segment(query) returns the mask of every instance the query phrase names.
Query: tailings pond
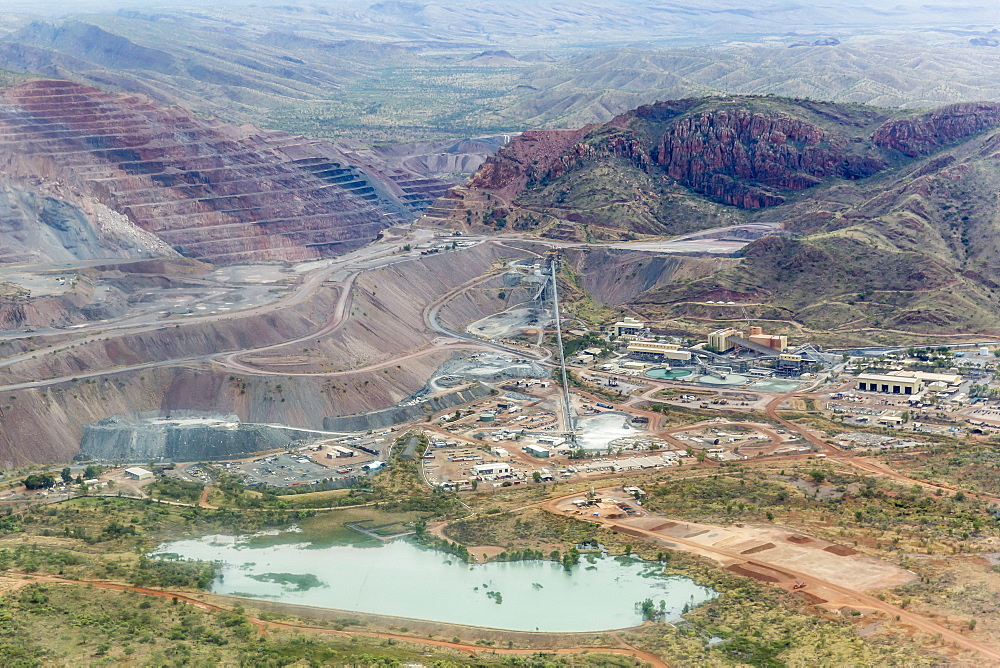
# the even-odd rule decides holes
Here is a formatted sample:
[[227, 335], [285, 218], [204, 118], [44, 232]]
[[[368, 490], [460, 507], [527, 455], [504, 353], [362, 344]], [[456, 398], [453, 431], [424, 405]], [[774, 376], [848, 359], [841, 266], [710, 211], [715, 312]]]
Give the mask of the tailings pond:
[[[402, 540], [370, 546], [347, 545], [315, 546], [308, 542], [276, 543], [273, 537], [210, 536], [164, 543], [156, 552], [162, 558], [180, 558], [222, 562], [222, 570], [210, 589], [215, 593], [265, 599], [326, 608], [521, 631], [566, 632], [598, 631], [636, 626], [643, 621], [635, 604], [650, 597], [658, 609], [662, 600], [667, 621], [678, 619], [686, 604], [693, 607], [714, 597], [714, 592], [684, 577], [662, 575], [662, 566], [633, 558], [587, 555], [569, 572], [556, 562], [543, 561], [467, 564], [448, 554]], [[288, 540], [287, 534], [276, 539]]]

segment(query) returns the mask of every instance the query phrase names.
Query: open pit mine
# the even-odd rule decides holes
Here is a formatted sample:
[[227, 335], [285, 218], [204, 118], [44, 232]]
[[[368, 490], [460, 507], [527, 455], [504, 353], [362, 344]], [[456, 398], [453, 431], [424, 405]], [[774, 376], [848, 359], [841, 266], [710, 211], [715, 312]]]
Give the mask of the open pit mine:
[[[169, 251], [217, 264], [265, 261], [304, 261], [347, 251], [371, 242], [385, 227], [408, 220], [445, 189], [445, 184], [397, 169], [388, 174], [356, 163], [332, 144], [248, 126], [236, 127], [202, 119], [175, 108], [163, 108], [138, 95], [114, 95], [66, 81], [33, 81], [0, 92], [0, 153], [6, 186], [18, 193], [34, 188], [50, 195], [44, 202], [32, 203], [49, 234], [42, 238], [24, 232], [25, 225], [0, 227], [0, 263], [20, 260], [105, 257], [101, 236], [115, 237], [107, 245], [122, 246], [120, 236], [146, 239], [146, 244], [133, 243], [133, 255], [156, 255]], [[96, 209], [119, 225], [101, 220]]]

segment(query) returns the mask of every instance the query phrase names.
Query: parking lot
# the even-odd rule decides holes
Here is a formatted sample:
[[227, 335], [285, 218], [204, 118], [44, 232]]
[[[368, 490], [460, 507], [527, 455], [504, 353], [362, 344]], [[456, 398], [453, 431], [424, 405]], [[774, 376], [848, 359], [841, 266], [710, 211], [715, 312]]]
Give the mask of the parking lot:
[[[336, 480], [366, 475], [371, 464], [378, 459], [373, 455], [357, 449], [331, 443], [285, 452], [266, 455], [249, 460], [212, 463], [209, 468], [220, 468], [231, 474], [239, 476], [247, 487], [264, 485], [275, 488], [309, 485], [318, 485], [325, 480]], [[166, 472], [167, 474], [187, 481], [207, 483], [213, 482], [210, 471], [196, 464], [179, 465], [175, 470]], [[344, 452], [351, 452], [352, 456], [338, 456], [338, 448]]]
[[322, 479], [336, 477], [336, 470], [331, 459], [331, 465], [322, 464], [307, 456], [307, 453], [284, 453], [260, 458], [234, 465], [231, 471], [244, 476], [247, 486], [264, 485], [277, 488], [305, 484], [318, 484]]

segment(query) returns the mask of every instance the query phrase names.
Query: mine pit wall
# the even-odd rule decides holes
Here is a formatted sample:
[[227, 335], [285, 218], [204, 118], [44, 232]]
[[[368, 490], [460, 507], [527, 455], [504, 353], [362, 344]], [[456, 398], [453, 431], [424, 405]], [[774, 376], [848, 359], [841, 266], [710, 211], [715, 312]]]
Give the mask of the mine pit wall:
[[[325, 371], [341, 371], [389, 361], [400, 356], [427, 348], [438, 334], [428, 329], [424, 321], [424, 310], [432, 302], [449, 291], [494, 269], [502, 268], [507, 261], [525, 256], [523, 251], [484, 242], [474, 247], [427, 256], [364, 273], [356, 279], [350, 306], [351, 318], [341, 327], [319, 340], [313, 339], [296, 346], [289, 346], [268, 352], [266, 357], [278, 358], [297, 355], [317, 360]], [[470, 321], [498, 311], [499, 300], [495, 300], [482, 311], [473, 310], [470, 314]]]
[[[325, 359], [330, 366], [323, 371], [340, 371], [385, 361], [395, 356], [428, 346], [433, 335], [424, 328], [423, 309], [429, 302], [458, 285], [483, 274], [503, 261], [524, 256], [522, 251], [486, 243], [469, 249], [430, 256], [362, 274], [355, 283], [350, 310], [354, 315], [340, 328], [321, 339], [268, 352], [267, 356], [279, 357], [301, 353], [315, 359]], [[71, 351], [48, 355], [42, 348], [35, 358], [0, 368], [0, 384], [10, 384], [56, 377], [68, 377], [88, 371], [257, 348], [304, 336], [321, 328], [331, 316], [340, 288], [321, 288], [303, 302], [276, 312], [197, 324], [185, 324], [183, 319], [165, 322], [162, 330], [116, 337], [79, 345]], [[16, 348], [0, 348], [2, 356], [16, 354]], [[282, 371], [303, 372], [312, 368], [285, 367]], [[492, 312], [470, 317], [470, 321]]]
[[29, 463], [67, 462], [78, 454], [84, 426], [112, 416], [148, 412], [186, 410], [238, 416], [241, 422], [284, 425], [309, 429], [323, 429], [323, 417], [355, 414], [391, 406], [412, 396], [425, 386], [428, 378], [452, 353], [443, 352], [415, 358], [402, 367], [332, 377], [316, 376], [254, 376], [217, 371], [165, 367], [110, 375], [91, 381], [68, 382], [46, 388], [5, 392], [0, 403], [0, 468], [10, 468]]
[[[441, 325], [455, 332], [465, 332], [468, 325], [487, 316], [503, 311], [514, 306], [528, 302], [536, 295], [540, 286], [536, 285], [505, 287], [504, 275], [500, 275], [465, 292], [442, 306], [438, 313], [438, 320]], [[502, 291], [505, 295], [504, 300], [498, 297]]]
[[[0, 297], [0, 330], [19, 330], [55, 326], [67, 326], [87, 321], [82, 309], [92, 302], [94, 290], [93, 280], [84, 272], [80, 272], [80, 278], [72, 290], [60, 295], [55, 295], [31, 297], [17, 296]], [[10, 352], [5, 349], [0, 349], [0, 353]], [[0, 229], [0, 237], [4, 233]]]
[[112, 369], [116, 367], [185, 358], [270, 345], [308, 334], [322, 326], [332, 311], [338, 294], [337, 288], [320, 288], [305, 302], [275, 312], [204, 323], [186, 325], [180, 319], [173, 328], [168, 320], [163, 329], [144, 333], [121, 336], [79, 345], [71, 351], [48, 355], [43, 348], [37, 352], [37, 358], [0, 368], [0, 384], [9, 384], [55, 377], [64, 377], [97, 369]]
[[[111, 416], [148, 411], [185, 409], [236, 415], [244, 422], [281, 424], [322, 430], [324, 417], [352, 415], [389, 407], [421, 390], [436, 368], [455, 353], [443, 351], [417, 356], [383, 369], [332, 376], [257, 376], [221, 370], [183, 368], [180, 364], [119, 373], [31, 390], [19, 390], [0, 397], [0, 466], [67, 461], [77, 454], [83, 426]], [[280, 356], [303, 352], [319, 362], [325, 357], [333, 368], [317, 370], [329, 372], [381, 362], [404, 353], [426, 349], [435, 335], [424, 327], [423, 310], [429, 302], [458, 286], [527, 253], [486, 242], [472, 248], [425, 257], [361, 275], [357, 281], [351, 310], [356, 314], [344, 326], [324, 338], [267, 352]], [[337, 296], [336, 289], [321, 289], [308, 301], [275, 313], [167, 329], [86, 344], [53, 357], [38, 351], [38, 358], [0, 369], [0, 384], [74, 375], [83, 371], [258, 347], [305, 335], [320, 328], [331, 315]], [[468, 311], [473, 321], [497, 311], [492, 304], [482, 312]]]
[[418, 404], [410, 406], [395, 406], [380, 410], [357, 415], [323, 418], [323, 429], [331, 431], [356, 432], [384, 428], [423, 418], [432, 413], [481, 399], [490, 395], [492, 389], [480, 383], [473, 386], [430, 398]]
[[739, 261], [728, 258], [701, 258], [632, 250], [605, 248], [568, 248], [564, 256], [574, 272], [579, 276], [580, 285], [598, 302], [607, 305], [618, 305], [628, 303], [647, 291], [672, 282], [697, 279], [729, 267]]

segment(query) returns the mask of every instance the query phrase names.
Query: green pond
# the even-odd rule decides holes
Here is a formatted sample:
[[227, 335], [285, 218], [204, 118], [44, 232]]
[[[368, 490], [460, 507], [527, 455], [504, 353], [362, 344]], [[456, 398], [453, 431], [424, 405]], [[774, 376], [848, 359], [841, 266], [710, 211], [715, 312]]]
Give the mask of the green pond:
[[688, 377], [694, 374], [692, 369], [675, 369], [655, 368], [644, 372], [647, 377], [658, 379], [675, 379]]
[[212, 592], [343, 610], [521, 631], [576, 632], [608, 630], [636, 626], [643, 620], [635, 604], [650, 597], [658, 609], [662, 600], [667, 621], [678, 619], [685, 605], [693, 607], [714, 597], [716, 593], [684, 577], [662, 575], [662, 566], [629, 557], [584, 556], [568, 573], [561, 565], [548, 561], [466, 564], [445, 553], [402, 540], [368, 546], [350, 545], [318, 546], [306, 541], [288, 543], [286, 534], [278, 541], [263, 541], [253, 536], [213, 536], [168, 542], [157, 548], [161, 558], [219, 561], [223, 567], [211, 587]]

